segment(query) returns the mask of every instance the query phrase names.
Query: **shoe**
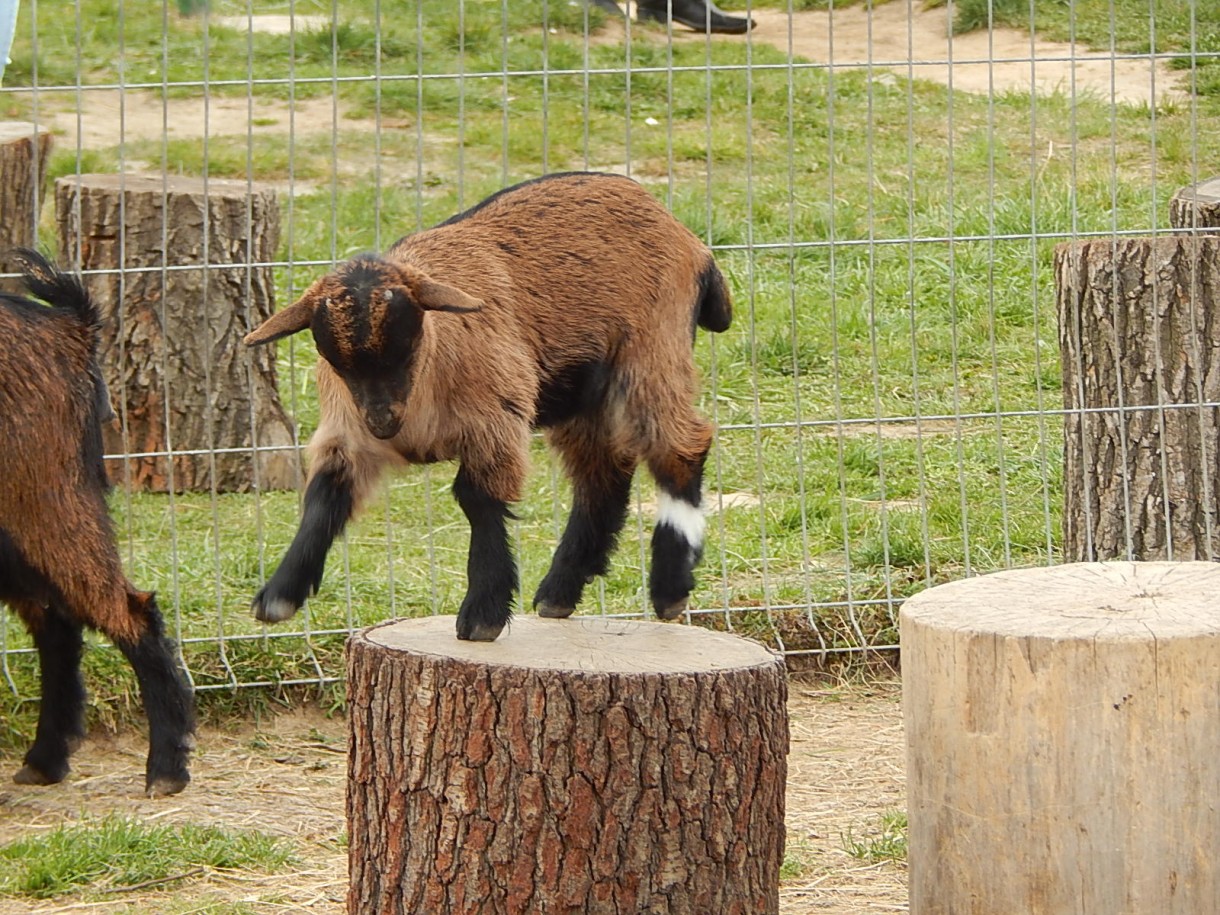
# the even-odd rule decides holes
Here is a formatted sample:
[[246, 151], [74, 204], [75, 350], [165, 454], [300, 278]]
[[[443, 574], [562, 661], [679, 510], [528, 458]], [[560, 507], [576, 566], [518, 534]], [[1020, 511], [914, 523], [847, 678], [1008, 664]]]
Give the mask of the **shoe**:
[[672, 20], [696, 31], [709, 33], [740, 34], [747, 32], [755, 24], [752, 19], [728, 15], [718, 8], [712, 0], [637, 0], [637, 19], [665, 22], [672, 6]]

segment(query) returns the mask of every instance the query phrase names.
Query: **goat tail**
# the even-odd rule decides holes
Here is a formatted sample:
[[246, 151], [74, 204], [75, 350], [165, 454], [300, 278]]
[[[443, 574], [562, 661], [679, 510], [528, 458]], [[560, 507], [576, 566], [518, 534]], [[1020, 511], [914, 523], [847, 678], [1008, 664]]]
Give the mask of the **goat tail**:
[[24, 284], [31, 295], [53, 306], [71, 309], [86, 326], [97, 326], [100, 321], [98, 309], [78, 276], [62, 272], [48, 259], [36, 250], [25, 248], [16, 248], [13, 252], [22, 271]]
[[725, 278], [710, 256], [699, 278], [699, 289], [695, 317], [697, 325], [711, 332], [722, 332], [728, 329], [731, 323], [732, 315], [731, 299]]

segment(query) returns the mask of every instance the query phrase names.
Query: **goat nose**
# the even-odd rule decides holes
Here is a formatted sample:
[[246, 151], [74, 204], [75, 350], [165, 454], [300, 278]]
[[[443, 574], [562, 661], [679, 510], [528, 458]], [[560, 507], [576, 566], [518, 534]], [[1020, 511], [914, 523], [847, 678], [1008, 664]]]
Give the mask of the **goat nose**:
[[387, 411], [386, 413], [366, 416], [366, 424], [373, 435], [378, 439], [386, 440], [394, 437], [400, 428], [401, 422], [393, 413]]

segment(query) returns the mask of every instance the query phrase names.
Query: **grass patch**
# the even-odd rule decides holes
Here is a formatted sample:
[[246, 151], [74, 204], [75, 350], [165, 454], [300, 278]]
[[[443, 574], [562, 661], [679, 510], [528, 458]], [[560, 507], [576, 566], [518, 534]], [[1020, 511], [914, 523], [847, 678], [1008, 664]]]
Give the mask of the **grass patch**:
[[872, 864], [883, 862], [904, 863], [907, 857], [908, 822], [906, 813], [902, 811], [892, 811], [882, 814], [874, 828], [870, 830], [868, 835], [860, 838], [855, 837], [850, 830], [843, 837], [843, 846], [846, 852], [854, 858]]
[[207, 826], [187, 825], [151, 825], [113, 814], [98, 820], [62, 826], [44, 834], [15, 841], [0, 848], [0, 894], [44, 899], [84, 890], [96, 893], [119, 893], [127, 887], [146, 886], [153, 882], [180, 883], [209, 870], [274, 872], [292, 861], [287, 845], [279, 840], [252, 833], [238, 833]]

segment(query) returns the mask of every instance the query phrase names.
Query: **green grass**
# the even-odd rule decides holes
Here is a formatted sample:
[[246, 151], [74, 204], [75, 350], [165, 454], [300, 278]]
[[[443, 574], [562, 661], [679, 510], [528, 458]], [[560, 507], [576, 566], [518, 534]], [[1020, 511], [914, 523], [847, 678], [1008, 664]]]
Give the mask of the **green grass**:
[[285, 842], [254, 833], [242, 833], [190, 824], [180, 826], [152, 825], [115, 815], [60, 827], [49, 832], [12, 842], [0, 848], [0, 895], [43, 899], [83, 891], [93, 894], [114, 894], [126, 888], [157, 882], [170, 886], [214, 870], [274, 873], [292, 861]]
[[[729, 333], [696, 341], [696, 357], [707, 381], [700, 405], [721, 427], [707, 473], [708, 491], [755, 497], [709, 520], [710, 540], [693, 602], [703, 621], [797, 651], [893, 643], [898, 601], [931, 583], [1007, 566], [1055, 560], [1062, 498], [1059, 418], [1031, 415], [1061, 405], [1051, 252], [1059, 241], [1083, 233], [1164, 229], [1169, 195], [1207, 166], [1195, 154], [1220, 145], [1215, 98], [1156, 110], [1066, 97], [970, 96], [931, 83], [785, 66], [782, 52], [734, 39], [668, 45], [660, 28], [632, 30], [629, 118], [624, 46], [583, 42], [584, 27], [602, 22], [597, 9], [533, 0], [501, 4], [465, 3], [463, 31], [448, 0], [382, 0], [378, 24], [365, 4], [341, 0], [334, 31], [252, 36], [216, 22], [220, 15], [245, 15], [247, 4], [216, 0], [208, 22], [111, 0], [83, 0], [66, 16], [39, 15], [38, 85], [76, 83], [78, 51], [83, 84], [154, 84], [142, 99], [160, 105], [160, 83], [209, 79], [211, 96], [254, 94], [257, 120], [280, 119], [284, 99], [337, 96], [346, 116], [383, 119], [380, 134], [344, 116], [334, 131], [191, 141], [133, 140], [122, 148], [60, 149], [51, 176], [117, 168], [122, 156], [185, 174], [298, 183], [308, 192], [280, 198], [285, 221], [276, 289], [282, 306], [320, 272], [295, 262], [348, 256], [435, 222], [512, 181], [566, 168], [630, 167], [693, 230], [715, 245], [735, 298], [737, 319]], [[129, 495], [118, 491], [111, 502], [131, 578], [155, 590], [210, 707], [233, 708], [233, 684], [334, 678], [342, 673], [341, 633], [278, 638], [248, 618], [249, 600], [286, 547], [297, 525], [298, 495]], [[323, 588], [298, 621], [319, 634], [399, 616], [454, 611], [464, 586], [467, 526], [448, 491], [454, 468], [439, 466], [398, 475], [331, 555]], [[513, 531], [526, 601], [544, 572], [566, 510], [567, 491], [542, 447]], [[647, 512], [631, 519], [607, 580], [590, 589], [586, 612], [645, 611]], [[306, 438], [317, 423], [312, 343], [302, 338], [278, 344], [281, 393]], [[91, 651], [87, 662], [96, 716], [139, 708], [132, 679], [114, 651]], [[1189, 47], [1189, 26], [1169, 0], [1158, 0], [1157, 49]], [[1075, 3], [1077, 36], [1107, 46], [1105, 1]], [[35, 58], [23, 17], [5, 87], [31, 83]], [[1117, 0], [1123, 47], [1136, 48], [1147, 0]], [[21, 697], [37, 694], [32, 656], [9, 655], [7, 673]], [[28, 741], [34, 705], [10, 701], [6, 741]], [[1037, 0], [1039, 33], [1064, 27], [1062, 6]], [[1198, 4], [1196, 50], [1214, 50], [1211, 9]], [[299, 0], [296, 13], [330, 15], [332, 3]], [[28, 95], [0, 95], [11, 116], [22, 115]], [[15, 625], [7, 626], [8, 648], [27, 644]], [[253, 12], [284, 12], [281, 4], [258, 0]], [[652, 499], [651, 481], [639, 479], [638, 502]], [[168, 96], [198, 94], [198, 87], [170, 85]], [[288, 695], [288, 687], [258, 693], [262, 702]], [[73, 102], [48, 91], [43, 106]]]
[[852, 857], [870, 864], [874, 864], [887, 861], [902, 863], [907, 859], [907, 837], [908, 825], [906, 812], [900, 811], [889, 811], [879, 817], [875, 827], [871, 828], [866, 836], [858, 838], [849, 830], [843, 837], [843, 849]]

